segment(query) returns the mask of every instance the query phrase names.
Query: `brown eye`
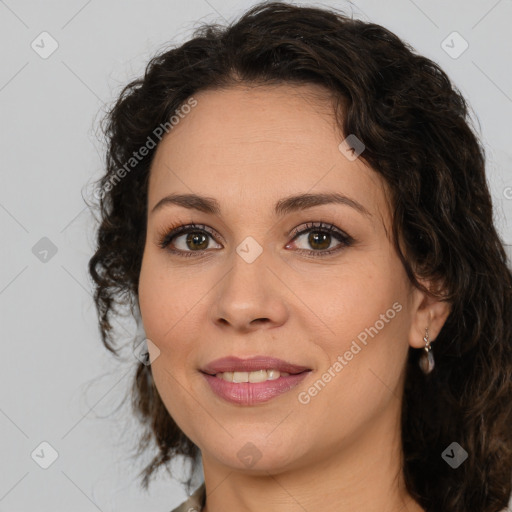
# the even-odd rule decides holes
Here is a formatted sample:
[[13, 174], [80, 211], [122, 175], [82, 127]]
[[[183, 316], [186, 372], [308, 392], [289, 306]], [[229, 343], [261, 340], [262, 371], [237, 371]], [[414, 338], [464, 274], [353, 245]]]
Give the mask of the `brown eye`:
[[206, 249], [208, 246], [208, 236], [203, 233], [197, 232], [189, 232], [186, 236], [185, 243], [186, 247], [195, 250], [195, 249], [202, 250]]
[[[190, 256], [195, 255], [192, 253], [198, 253], [198, 255], [208, 249], [210, 244], [210, 239], [213, 239], [213, 234], [207, 226], [185, 225], [173, 229], [160, 238], [158, 245], [162, 248], [179, 255]], [[219, 248], [223, 247], [219, 245]]]
[[[303, 243], [313, 249], [305, 248], [299, 248], [300, 253], [304, 251], [313, 256], [319, 256], [328, 255], [339, 251], [345, 247], [352, 245], [354, 239], [340, 230], [336, 226], [330, 225], [325, 225], [321, 223], [316, 225], [312, 223], [306, 225], [307, 229], [297, 231], [293, 239], [294, 245], [297, 240], [303, 239]], [[331, 244], [335, 239], [340, 243], [332, 249]]]
[[326, 233], [318, 231], [310, 231], [308, 235], [308, 242], [312, 248], [322, 250], [326, 250], [330, 245], [332, 237], [331, 234]]
[[[210, 240], [216, 241], [213, 230], [203, 225], [182, 225], [162, 234], [159, 238], [158, 244], [161, 248], [179, 256], [201, 256], [210, 248]], [[298, 252], [304, 252], [311, 256], [316, 257], [326, 256], [336, 253], [353, 244], [355, 240], [335, 226], [321, 223], [315, 224], [311, 223], [306, 225], [307, 229], [301, 230], [296, 230], [292, 242], [294, 243], [306, 236], [304, 243], [311, 248], [297, 248]], [[339, 243], [332, 248], [331, 244], [335, 241]], [[215, 249], [223, 248], [219, 243]], [[290, 249], [290, 243], [285, 247]]]

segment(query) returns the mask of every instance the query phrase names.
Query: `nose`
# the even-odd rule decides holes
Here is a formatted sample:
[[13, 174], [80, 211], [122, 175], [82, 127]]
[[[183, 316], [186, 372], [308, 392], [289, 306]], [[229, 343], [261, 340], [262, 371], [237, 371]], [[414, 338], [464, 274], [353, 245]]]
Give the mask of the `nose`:
[[233, 329], [240, 333], [244, 333], [263, 328], [271, 328], [279, 326], [285, 323], [289, 313], [283, 291], [287, 289], [261, 256], [251, 263], [236, 255], [231, 269], [218, 285], [217, 294], [211, 309], [211, 318], [216, 325], [224, 329]]

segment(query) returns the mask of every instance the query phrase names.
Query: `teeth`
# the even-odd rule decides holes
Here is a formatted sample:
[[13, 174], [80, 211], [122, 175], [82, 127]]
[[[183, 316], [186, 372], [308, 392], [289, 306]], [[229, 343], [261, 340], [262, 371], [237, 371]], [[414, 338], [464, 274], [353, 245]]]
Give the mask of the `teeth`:
[[240, 383], [247, 382], [254, 383], [263, 382], [269, 380], [275, 380], [281, 377], [285, 377], [290, 375], [289, 373], [283, 372], [273, 369], [267, 370], [261, 370], [249, 372], [225, 372], [216, 374], [216, 377], [228, 381], [226, 382]]

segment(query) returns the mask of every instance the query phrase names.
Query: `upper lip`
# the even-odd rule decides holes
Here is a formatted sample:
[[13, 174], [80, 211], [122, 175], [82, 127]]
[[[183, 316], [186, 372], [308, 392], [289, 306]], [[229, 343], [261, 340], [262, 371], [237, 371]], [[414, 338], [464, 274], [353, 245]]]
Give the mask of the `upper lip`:
[[311, 369], [304, 366], [294, 364], [280, 359], [267, 356], [255, 356], [247, 359], [243, 359], [233, 356], [213, 360], [201, 369], [202, 372], [212, 375], [225, 372], [249, 372], [264, 369], [273, 369], [292, 374], [297, 374]]

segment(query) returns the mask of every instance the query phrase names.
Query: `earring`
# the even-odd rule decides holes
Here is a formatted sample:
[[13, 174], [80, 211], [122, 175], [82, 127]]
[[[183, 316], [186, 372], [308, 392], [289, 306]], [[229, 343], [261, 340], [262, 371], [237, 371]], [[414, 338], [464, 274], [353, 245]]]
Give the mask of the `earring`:
[[425, 352], [420, 356], [419, 365], [424, 374], [429, 374], [434, 368], [434, 359], [431, 345], [429, 340], [428, 327], [426, 330], [424, 338], [425, 344], [424, 350]]

